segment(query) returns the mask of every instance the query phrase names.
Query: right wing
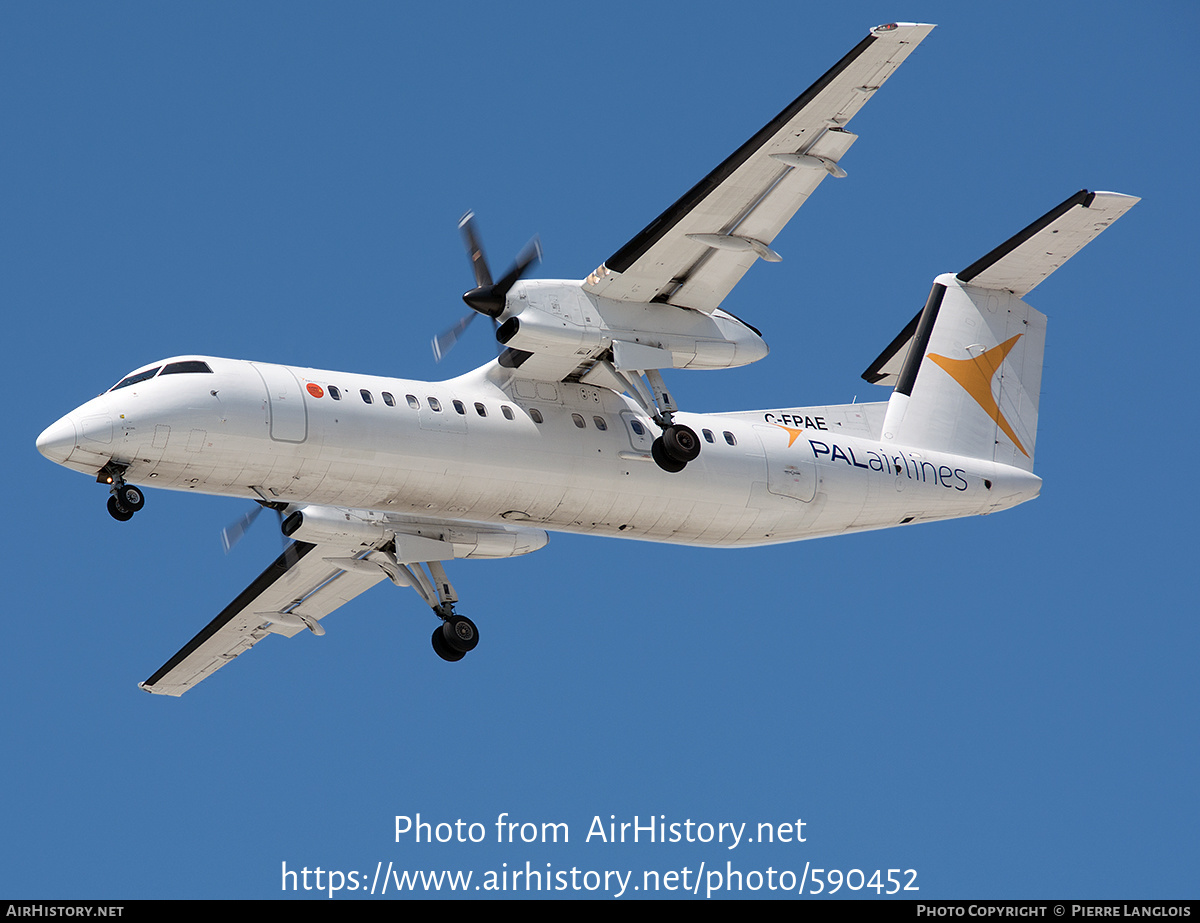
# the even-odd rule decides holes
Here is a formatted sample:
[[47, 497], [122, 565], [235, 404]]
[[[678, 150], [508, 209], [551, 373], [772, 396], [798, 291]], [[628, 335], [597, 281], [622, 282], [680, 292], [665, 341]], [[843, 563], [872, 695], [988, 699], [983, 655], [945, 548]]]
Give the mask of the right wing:
[[857, 137], [843, 127], [934, 27], [928, 24], [900, 23], [877, 27], [797, 99], [588, 277], [584, 290], [614, 300], [661, 302], [712, 313], [756, 259], [779, 260], [769, 244], [827, 174], [845, 176], [837, 163]]

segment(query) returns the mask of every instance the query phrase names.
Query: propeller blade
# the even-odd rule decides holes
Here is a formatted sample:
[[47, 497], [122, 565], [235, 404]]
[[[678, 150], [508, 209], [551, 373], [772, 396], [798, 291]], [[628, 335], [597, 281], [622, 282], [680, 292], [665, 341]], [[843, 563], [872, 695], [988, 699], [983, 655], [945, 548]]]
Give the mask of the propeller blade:
[[514, 265], [495, 287], [501, 293], [506, 295], [509, 289], [523, 276], [530, 266], [542, 259], [542, 250], [539, 237], [535, 235], [519, 253]]
[[277, 518], [277, 523], [282, 545], [282, 550], [286, 551], [292, 542], [283, 532], [282, 527], [284, 518], [282, 509], [276, 506], [275, 511]]
[[450, 328], [442, 332], [432, 340], [432, 347], [436, 363], [440, 362], [457, 342], [466, 329], [477, 315], [474, 311], [466, 315]]
[[475, 229], [474, 218], [474, 213], [469, 211], [460, 220], [459, 227], [462, 234], [471, 260], [477, 288], [481, 288], [491, 286], [493, 281], [490, 272], [482, 247]]
[[[265, 507], [265, 505], [260, 504], [223, 529], [221, 535], [222, 546], [227, 555], [239, 543]], [[279, 522], [281, 539], [285, 550], [290, 543], [282, 531], [283, 512], [278, 505], [272, 504]]]
[[257, 505], [253, 510], [245, 514], [234, 522], [222, 529], [221, 535], [222, 547], [227, 555], [242, 538], [264, 508]]

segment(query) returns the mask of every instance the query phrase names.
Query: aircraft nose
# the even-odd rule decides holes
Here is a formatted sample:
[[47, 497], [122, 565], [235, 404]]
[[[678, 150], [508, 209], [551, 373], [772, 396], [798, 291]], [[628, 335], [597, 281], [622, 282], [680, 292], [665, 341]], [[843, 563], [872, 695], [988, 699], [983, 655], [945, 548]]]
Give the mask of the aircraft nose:
[[56, 463], [64, 464], [76, 446], [76, 427], [69, 416], [65, 416], [46, 428], [37, 438], [36, 445], [39, 452]]

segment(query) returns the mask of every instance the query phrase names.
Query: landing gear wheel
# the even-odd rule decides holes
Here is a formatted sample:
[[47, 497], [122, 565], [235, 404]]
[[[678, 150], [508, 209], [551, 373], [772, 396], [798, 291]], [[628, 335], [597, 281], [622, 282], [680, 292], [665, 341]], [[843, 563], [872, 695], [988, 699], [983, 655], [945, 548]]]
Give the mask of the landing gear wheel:
[[140, 510], [144, 505], [145, 500], [144, 495], [140, 489], [132, 485], [123, 485], [117, 492], [116, 496], [118, 505], [126, 510], [131, 514]]
[[133, 516], [133, 512], [124, 508], [119, 505], [115, 496], [110, 496], [107, 503], [107, 507], [110, 514], [114, 519], [123, 522], [130, 520]]
[[684, 464], [695, 460], [700, 454], [700, 440], [692, 429], [684, 425], [670, 425], [664, 431], [662, 437], [663, 447], [667, 455]]
[[664, 446], [664, 441], [662, 437], [657, 437], [652, 444], [651, 453], [653, 459], [659, 467], [665, 471], [672, 473], [676, 473], [683, 470], [686, 466], [686, 462], [677, 460], [669, 456]]
[[443, 622], [442, 631], [447, 644], [452, 649], [464, 654], [474, 649], [478, 642], [478, 630], [471, 620], [463, 616], [452, 615]]
[[460, 660], [465, 656], [464, 652], [456, 650], [450, 647], [443, 632], [443, 625], [440, 625], [434, 629], [431, 640], [433, 648], [439, 657], [444, 660], [450, 662], [456, 662]]

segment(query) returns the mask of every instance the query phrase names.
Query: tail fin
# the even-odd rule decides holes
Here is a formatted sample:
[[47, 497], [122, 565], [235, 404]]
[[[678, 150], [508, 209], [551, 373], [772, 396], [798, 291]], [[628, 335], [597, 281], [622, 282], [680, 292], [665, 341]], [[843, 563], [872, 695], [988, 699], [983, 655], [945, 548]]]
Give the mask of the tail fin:
[[1082, 191], [1076, 194], [958, 274], [938, 276], [924, 308], [862, 376], [870, 382], [895, 385], [883, 426], [883, 438], [904, 445], [986, 459], [1032, 471], [1046, 324], [1046, 317], [1021, 299], [1140, 199], [1122, 194]]

